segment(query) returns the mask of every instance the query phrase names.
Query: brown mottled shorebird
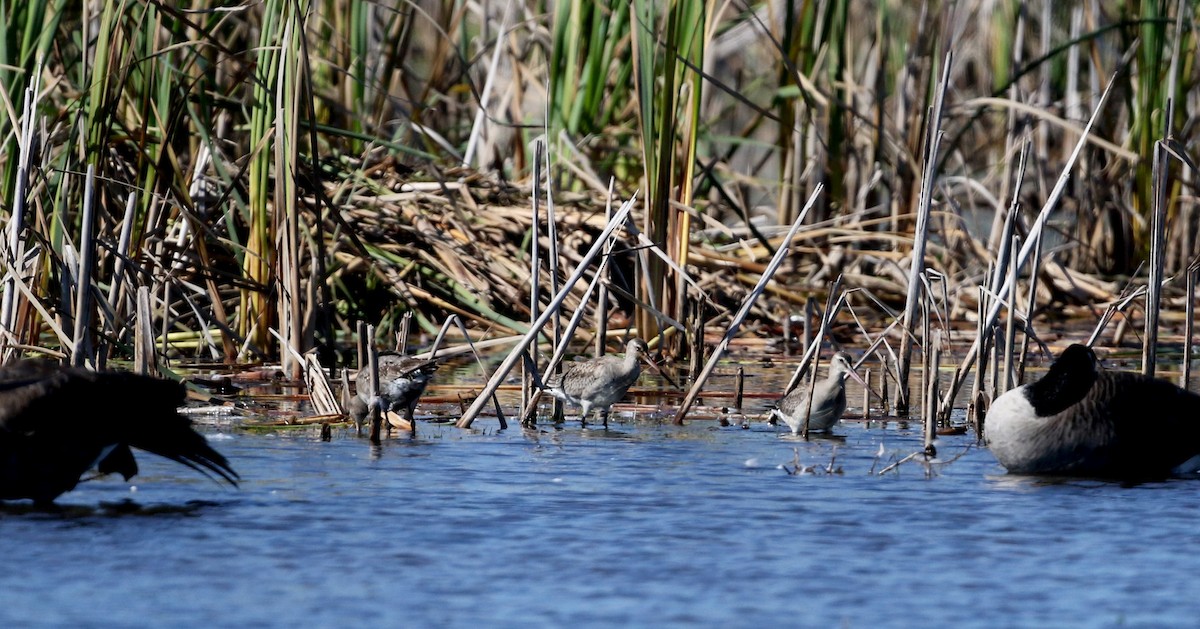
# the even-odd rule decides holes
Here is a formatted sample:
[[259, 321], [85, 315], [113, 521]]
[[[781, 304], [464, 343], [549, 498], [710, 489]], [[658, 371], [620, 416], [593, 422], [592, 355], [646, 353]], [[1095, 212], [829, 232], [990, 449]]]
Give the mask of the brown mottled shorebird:
[[591, 409], [597, 409], [606, 428], [610, 409], [613, 404], [622, 399], [628, 390], [639, 378], [641, 371], [641, 360], [648, 354], [648, 347], [644, 341], [634, 338], [627, 343], [625, 354], [621, 357], [607, 355], [589, 360], [565, 365], [563, 372], [547, 378], [544, 391], [563, 401], [581, 407], [581, 423], [585, 424]]
[[1104, 371], [1093, 351], [1085, 345], [1075, 344], [1065, 349], [1038, 381], [1012, 389], [996, 399], [985, 417], [984, 436], [993, 455], [1009, 472], [1023, 474], [1087, 476], [1131, 480], [1145, 480], [1195, 472], [1200, 466], [1200, 397], [1167, 381], [1132, 373]]
[[772, 409], [771, 414], [782, 419], [790, 428], [793, 434], [800, 434], [803, 427], [805, 411], [809, 412], [808, 431], [827, 431], [840, 420], [847, 406], [844, 381], [848, 377], [865, 386], [863, 379], [854, 371], [851, 357], [844, 352], [837, 352], [831, 359], [828, 377], [816, 383], [813, 388], [811, 409], [809, 410], [808, 395], [810, 389], [802, 383], [777, 402], [777, 407]]
[[429, 381], [438, 367], [438, 361], [431, 359], [420, 359], [399, 354], [395, 352], [385, 351], [378, 354], [380, 392], [377, 397], [372, 393], [370, 369], [360, 368], [356, 376], [356, 395], [350, 399], [348, 411], [360, 429], [368, 413], [373, 399], [380, 407], [380, 416], [386, 416], [389, 411], [399, 414], [411, 425], [415, 408]]
[[52, 503], [58, 496], [75, 488], [85, 473], [94, 468], [102, 475], [116, 472], [128, 480], [139, 471], [131, 448], [140, 449], [175, 461], [236, 486], [238, 477], [225, 458], [211, 447], [205, 438], [194, 430], [190, 420], [176, 412], [185, 399], [186, 389], [180, 383], [127, 372], [95, 372], [83, 369], [62, 367], [48, 362], [25, 360], [0, 368], [0, 500], [30, 499], [41, 504]]

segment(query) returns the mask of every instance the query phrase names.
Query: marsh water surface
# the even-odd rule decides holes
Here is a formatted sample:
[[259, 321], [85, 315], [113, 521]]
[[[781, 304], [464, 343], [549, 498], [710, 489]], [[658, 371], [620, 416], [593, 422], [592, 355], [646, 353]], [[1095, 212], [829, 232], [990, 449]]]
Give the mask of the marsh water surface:
[[[392, 438], [376, 448], [346, 429], [322, 443], [315, 430], [251, 433], [226, 427], [205, 430], [244, 478], [240, 490], [228, 489], [173, 463], [142, 454], [133, 486], [113, 477], [87, 482], [61, 498], [59, 512], [38, 512], [18, 503], [0, 513], [0, 541], [6, 569], [0, 572], [0, 627], [684, 626], [803, 627], [1193, 626], [1200, 615], [1192, 580], [1200, 568], [1196, 523], [1200, 518], [1200, 482], [1182, 480], [1133, 486], [1091, 481], [1056, 482], [1009, 476], [969, 434], [940, 439], [941, 463], [928, 468], [912, 460], [880, 476], [880, 469], [921, 448], [920, 424], [842, 422], [835, 437], [799, 441], [758, 420], [746, 429], [697, 420], [682, 427], [623, 413], [607, 431], [577, 425], [499, 430], [494, 419], [482, 419], [472, 431], [423, 421], [418, 439]], [[796, 459], [812, 473], [789, 475]]]

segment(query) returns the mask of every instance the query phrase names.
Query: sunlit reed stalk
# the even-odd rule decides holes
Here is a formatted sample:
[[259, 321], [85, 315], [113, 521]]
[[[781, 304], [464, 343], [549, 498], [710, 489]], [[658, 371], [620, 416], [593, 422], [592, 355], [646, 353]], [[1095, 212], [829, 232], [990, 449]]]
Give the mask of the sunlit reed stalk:
[[695, 379], [675, 415], [674, 420], [675, 425], [682, 425], [684, 418], [699, 395], [704, 383], [715, 368], [718, 361], [724, 354], [749, 311], [785, 258], [793, 239], [800, 228], [803, 221], [815, 203], [822, 191], [822, 186], [818, 185], [786, 235], [779, 248], [760, 277], [756, 285], [744, 299], [739, 309], [732, 319], [722, 338], [713, 349], [704, 367]]
[[7, 244], [4, 261], [9, 272], [4, 281], [3, 297], [0, 303], [0, 328], [4, 335], [0, 337], [0, 348], [7, 346], [10, 341], [22, 342], [14, 336], [15, 311], [17, 306], [17, 296], [15, 271], [19, 269], [24, 250], [21, 232], [25, 224], [25, 215], [34, 136], [37, 118], [36, 113], [40, 87], [41, 66], [39, 63], [29, 85], [25, 89], [19, 126], [18, 156], [16, 161], [15, 186], [12, 201], [12, 207], [6, 227]]
[[455, 424], [461, 428], [469, 428], [487, 401], [530, 347], [531, 342], [549, 320], [554, 311], [560, 307], [568, 292], [582, 277], [591, 263], [602, 250], [608, 239], [619, 225], [624, 224], [637, 198], [636, 194], [625, 202], [593, 243], [588, 252], [583, 256], [570, 277], [551, 301], [549, 305], [530, 326], [530, 330], [519, 340], [485, 385], [482, 391]]
[[741, 413], [743, 409], [744, 379], [745, 379], [744, 366], [738, 364], [735, 376], [734, 401], [734, 408], [736, 413]]
[[488, 110], [493, 91], [493, 85], [500, 63], [500, 54], [505, 47], [508, 28], [509, 15], [512, 10], [513, 0], [506, 0], [498, 33], [496, 37], [492, 55], [488, 68], [471, 132], [468, 137], [467, 146], [464, 152], [462, 162], [462, 167], [471, 167], [474, 163], [476, 149], [482, 138], [486, 137]]
[[[397, 334], [396, 351], [402, 355], [407, 355], [409, 350], [411, 327], [413, 316], [411, 311], [407, 311], [402, 315], [398, 333]], [[452, 314], [450, 317], [457, 319], [457, 315]], [[466, 338], [469, 342], [469, 337]]]
[[149, 288], [143, 285], [138, 287], [136, 293], [136, 319], [134, 335], [134, 372], [141, 374], [152, 374], [156, 372], [154, 342]]
[[866, 420], [870, 419], [870, 400], [871, 382], [872, 378], [870, 369], [864, 373], [864, 380], [865, 384], [863, 388], [863, 408], [862, 419]]
[[[593, 292], [606, 281], [607, 271], [611, 258], [603, 256], [595, 274], [581, 300], [580, 306], [574, 313], [563, 331], [563, 340], [559, 340], [552, 348], [553, 354], [545, 368], [545, 373], [561, 373], [561, 362], [565, 356], [576, 329], [580, 324], [586, 311], [585, 307]], [[540, 388], [532, 392], [530, 399], [523, 401], [523, 409], [520, 413], [522, 425], [531, 426], [535, 424], [537, 407], [545, 391]], [[560, 401], [556, 400], [552, 407], [552, 422], [557, 423], [562, 422], [564, 409]], [[533, 372], [537, 366], [526, 360], [522, 367], [530, 371], [530, 380], [537, 380]]]
[[[456, 326], [463, 336], [470, 352], [474, 357], [481, 374], [488, 375], [488, 370], [463, 320], [457, 314], [452, 314], [447, 317], [435, 338], [430, 350], [421, 355], [430, 359], [437, 358], [441, 352], [441, 346], [446, 334], [452, 325]], [[491, 398], [497, 417], [500, 429], [508, 429], [507, 421], [497, 396], [494, 392]]]
[[[1008, 266], [1008, 292], [1003, 296], [1007, 301], [1008, 316], [1005, 322], [1005, 342], [1002, 359], [1003, 366], [1002, 371], [999, 375], [999, 388], [996, 392], [997, 396], [1002, 394], [1014, 386], [1014, 365], [1016, 321], [1018, 317], [1016, 306], [1018, 281], [1018, 266], [1013, 264]], [[1017, 250], [1020, 242], [1019, 236], [1013, 235], [1011, 250]]]
[[[1012, 262], [1019, 267], [1024, 266], [1030, 254], [1037, 235], [1042, 229], [1052, 210], [1056, 207], [1068, 181], [1072, 170], [1110, 94], [1118, 76], [1123, 72], [1129, 57], [1128, 52], [1120, 66], [1111, 78], [1096, 105], [1090, 118], [1065, 165], [1058, 180], [1029, 230], [1027, 240]], [[973, 343], [954, 374], [942, 403], [951, 404], [961, 386], [966, 373], [975, 363], [980, 347], [979, 343]], [[984, 318], [984, 327], [990, 327], [996, 322], [1002, 305], [1000, 300], [994, 300]], [[1006, 287], [1002, 287], [997, 293], [1002, 293]]]
[[[540, 252], [540, 203], [541, 181], [543, 176], [545, 144], [538, 140], [535, 144], [533, 168], [533, 184], [531, 188], [531, 206], [530, 241], [529, 320], [531, 324], [538, 318], [540, 306], [540, 271], [541, 267]], [[533, 374], [527, 372], [522, 364], [522, 383], [521, 398], [523, 406], [527, 406], [532, 394]], [[534, 336], [530, 350], [536, 358], [538, 352], [538, 339]]]
[[367, 345], [374, 342], [368, 335], [371, 328], [365, 321], [360, 320], [356, 322], [356, 334], [355, 334], [357, 354], [357, 360], [355, 364], [361, 369], [366, 367], [368, 359], [367, 352]]
[[[917, 208], [917, 220], [909, 270], [906, 304], [903, 320], [904, 329], [910, 331], [915, 327], [921, 287], [920, 280], [925, 268], [924, 260], [927, 243], [932, 198], [942, 134], [941, 127], [942, 112], [953, 58], [952, 52], [947, 52], [943, 63], [941, 80], [937, 89], [926, 132], [926, 142], [921, 190]], [[898, 370], [899, 380], [896, 407], [898, 413], [904, 416], [908, 411], [909, 401], [908, 384], [912, 347], [912, 336], [906, 333], [901, 339]]]
[[[550, 146], [545, 146], [543, 153], [545, 164], [545, 200], [546, 204], [548, 249], [547, 256], [551, 294], [557, 294], [559, 290], [559, 275], [560, 247], [553, 192], [553, 181], [550, 154]], [[555, 309], [551, 319], [552, 343], [556, 348], [563, 343], [563, 337], [561, 310]], [[564, 410], [562, 400], [554, 398], [552, 403], [553, 409], [552, 414], [554, 422], [562, 422]], [[579, 315], [585, 310], [586, 299], [579, 307]], [[602, 263], [599, 267], [601, 271], [608, 266]], [[611, 247], [611, 240], [605, 247]], [[569, 333], [566, 338], [571, 338]]]
[[[985, 395], [983, 389], [987, 360], [982, 360], [974, 371], [973, 385], [970, 401], [968, 407], [968, 418], [975, 424], [977, 435], [982, 438], [982, 418], [990, 401]], [[984, 324], [984, 314], [988, 307], [987, 302], [990, 294], [983, 285], [978, 287], [976, 338], [975, 341], [981, 348], [985, 357], [989, 351], [988, 343], [991, 337], [990, 331]]]
[[807, 440], [811, 437], [809, 427], [814, 394], [820, 362], [821, 344], [823, 339], [821, 335], [818, 335], [815, 345], [815, 350], [812, 362], [812, 368], [808, 375], [808, 383], [805, 385], [808, 389], [805, 400], [806, 404], [803, 410], [803, 417], [801, 425], [800, 435], [802, 439]]
[[937, 431], [939, 414], [938, 409], [938, 371], [942, 346], [941, 330], [937, 329], [932, 331], [933, 337], [927, 340], [927, 390], [924, 395], [928, 405], [923, 409], [924, 423], [923, 427], [924, 439], [924, 452], [926, 456], [932, 457], [936, 456], [935, 440]]
[[1167, 173], [1169, 165], [1163, 141], [1154, 143], [1152, 172], [1153, 190], [1153, 205], [1151, 213], [1150, 248], [1150, 261], [1148, 276], [1142, 352], [1142, 374], [1153, 377], [1156, 371], [1159, 317], [1161, 301], [1165, 256], [1167, 185]]
[[1027, 290], [1028, 294], [1025, 316], [1025, 332], [1022, 338], [1022, 344], [1017, 365], [1016, 385], [1024, 385], [1026, 364], [1028, 356], [1030, 343], [1034, 338], [1032, 331], [1033, 320], [1037, 302], [1037, 288], [1041, 266], [1043, 230], [1035, 235], [1035, 244]]
[[383, 411], [375, 398], [378, 394], [380, 386], [380, 380], [378, 358], [378, 352], [373, 341], [375, 329], [373, 325], [367, 325], [367, 335], [372, 341], [366, 345], [367, 365], [371, 394], [368, 398], [368, 407], [369, 437], [370, 443], [379, 444], [381, 427], [382, 423], [385, 419], [382, 415]]
[[91, 354], [91, 324], [92, 286], [95, 264], [95, 213], [96, 195], [95, 168], [90, 163], [87, 168], [83, 208], [80, 227], [78, 268], [74, 278], [75, 292], [74, 310], [72, 314], [74, 324], [73, 345], [71, 355], [71, 366], [81, 367], [95, 360]]
[[[600, 357], [605, 355], [607, 335], [609, 303], [609, 294], [607, 282], [602, 280], [597, 291], [597, 296], [595, 316], [596, 340], [595, 338], [594, 357]], [[611, 221], [613, 212], [612, 203], [614, 197], [615, 179], [610, 177], [605, 212], [606, 223]], [[612, 257], [615, 243], [611, 242], [605, 247], [604, 254], [607, 259]]]

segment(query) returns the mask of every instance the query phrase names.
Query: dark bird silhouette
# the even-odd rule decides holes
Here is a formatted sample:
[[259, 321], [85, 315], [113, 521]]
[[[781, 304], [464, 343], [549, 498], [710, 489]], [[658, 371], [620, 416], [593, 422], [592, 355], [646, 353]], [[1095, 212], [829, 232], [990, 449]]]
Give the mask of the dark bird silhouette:
[[812, 390], [812, 403], [809, 407], [809, 388], [802, 383], [777, 402], [777, 407], [771, 410], [771, 414], [784, 420], [794, 434], [801, 434], [805, 413], [809, 412], [809, 422], [808, 427], [810, 431], [827, 431], [841, 419], [847, 406], [845, 390], [845, 379], [849, 377], [866, 387], [862, 378], [854, 371], [852, 358], [844, 352], [838, 352], [832, 357], [827, 378], [815, 383]]
[[438, 366], [437, 360], [409, 357], [391, 351], [378, 353], [378, 363], [380, 390], [377, 397], [371, 389], [370, 369], [360, 368], [356, 376], [356, 395], [352, 397], [347, 410], [360, 429], [369, 411], [373, 397], [380, 406], [380, 416], [390, 411], [400, 415], [411, 424], [416, 406]]
[[1104, 371], [1092, 349], [1075, 343], [1063, 351], [1040, 380], [1006, 392], [993, 403], [985, 418], [984, 437], [996, 459], [1011, 473], [1084, 476], [1130, 480], [1149, 480], [1197, 470], [1195, 457], [1200, 454], [1200, 397], [1167, 381], [1132, 373]]
[[120, 473], [127, 481], [139, 471], [131, 447], [143, 450], [175, 461], [236, 486], [238, 477], [224, 457], [210, 447], [205, 438], [193, 429], [190, 420], [177, 412], [187, 393], [181, 383], [124, 372], [95, 372], [83, 369], [62, 367], [48, 362], [25, 360], [0, 368], [0, 500], [31, 499], [38, 503], [51, 503], [62, 494], [75, 488], [85, 473], [94, 468], [101, 474]]
[[623, 398], [628, 390], [639, 378], [641, 371], [641, 361], [648, 354], [648, 347], [643, 340], [634, 338], [627, 343], [625, 354], [621, 357], [607, 355], [585, 361], [567, 364], [561, 373], [553, 375], [545, 381], [545, 391], [559, 400], [581, 407], [581, 422], [585, 423], [592, 409], [596, 409], [602, 418], [603, 424], [607, 428], [608, 413], [612, 405]]

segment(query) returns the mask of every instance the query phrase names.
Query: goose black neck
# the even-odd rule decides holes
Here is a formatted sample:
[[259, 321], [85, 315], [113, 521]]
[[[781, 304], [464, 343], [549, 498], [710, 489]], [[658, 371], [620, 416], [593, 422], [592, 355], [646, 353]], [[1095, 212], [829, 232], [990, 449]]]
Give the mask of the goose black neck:
[[1044, 377], [1026, 387], [1026, 396], [1038, 416], [1045, 417], [1059, 413], [1082, 401], [1091, 389], [1099, 375], [1096, 357], [1090, 348], [1077, 344], [1069, 346], [1050, 367]]

